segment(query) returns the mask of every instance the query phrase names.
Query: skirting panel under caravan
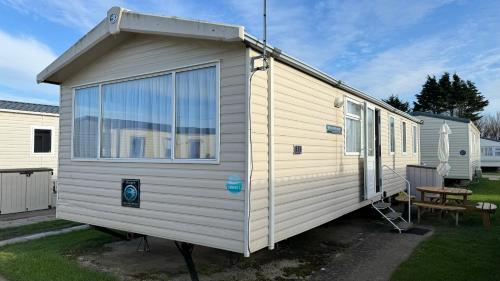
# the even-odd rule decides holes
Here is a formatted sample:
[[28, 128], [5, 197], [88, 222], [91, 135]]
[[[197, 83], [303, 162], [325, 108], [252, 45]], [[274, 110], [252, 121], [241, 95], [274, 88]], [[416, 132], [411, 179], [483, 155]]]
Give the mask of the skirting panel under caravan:
[[52, 169], [44, 168], [36, 168], [32, 169], [6, 169], [0, 170], [0, 187], [1, 191], [0, 200], [0, 214], [5, 214], [39, 210], [47, 209], [51, 206], [52, 194], [51, 178], [53, 173]]

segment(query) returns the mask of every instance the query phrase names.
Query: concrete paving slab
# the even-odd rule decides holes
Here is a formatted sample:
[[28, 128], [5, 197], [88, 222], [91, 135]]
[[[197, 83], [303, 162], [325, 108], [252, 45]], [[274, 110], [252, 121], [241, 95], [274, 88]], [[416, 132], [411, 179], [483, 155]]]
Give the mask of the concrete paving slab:
[[56, 219], [56, 209], [49, 209], [47, 210], [33, 211], [29, 212], [25, 212], [10, 214], [0, 215], [0, 229], [12, 227], [16, 227], [41, 222], [48, 221]]

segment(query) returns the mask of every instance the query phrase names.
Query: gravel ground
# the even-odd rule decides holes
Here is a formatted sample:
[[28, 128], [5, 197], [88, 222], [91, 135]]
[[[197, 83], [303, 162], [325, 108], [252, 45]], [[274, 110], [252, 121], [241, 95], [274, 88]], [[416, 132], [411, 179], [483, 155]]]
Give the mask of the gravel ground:
[[[407, 234], [397, 234], [377, 217], [372, 210], [366, 208], [279, 243], [274, 251], [264, 249], [252, 254], [250, 258], [244, 258], [240, 255], [196, 245], [193, 255], [201, 280], [381, 280], [389, 280], [391, 274], [411, 253], [418, 244], [432, 233], [432, 231], [425, 235]], [[124, 280], [134, 281], [139, 280], [174, 280], [179, 281], [190, 280], [182, 257], [170, 240], [150, 238], [151, 253], [136, 252], [139, 240], [117, 242], [106, 245], [101, 251], [80, 256], [78, 260], [82, 265], [95, 269], [114, 273]]]

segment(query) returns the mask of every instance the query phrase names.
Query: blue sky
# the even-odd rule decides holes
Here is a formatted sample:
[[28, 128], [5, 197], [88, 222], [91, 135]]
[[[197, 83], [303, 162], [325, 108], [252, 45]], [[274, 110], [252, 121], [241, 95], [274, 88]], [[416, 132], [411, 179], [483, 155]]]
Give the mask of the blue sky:
[[[377, 1], [298, 1], [268, 0], [269, 10], [269, 40], [271, 44], [337, 78], [376, 97], [383, 98], [395, 93], [407, 100], [412, 100], [429, 74], [438, 75], [445, 71], [458, 73], [462, 78], [472, 80], [491, 102], [486, 111], [490, 113], [498, 111], [500, 104], [500, 1]], [[114, 1], [108, 0], [48, 0], [42, 1], [0, 0], [0, 98], [54, 104], [58, 104], [58, 87], [51, 85], [36, 85], [35, 75], [101, 20], [111, 6], [118, 5], [135, 11], [243, 25], [251, 34], [261, 37], [261, 0], [221, 0], [217, 1], [173, 0]]]

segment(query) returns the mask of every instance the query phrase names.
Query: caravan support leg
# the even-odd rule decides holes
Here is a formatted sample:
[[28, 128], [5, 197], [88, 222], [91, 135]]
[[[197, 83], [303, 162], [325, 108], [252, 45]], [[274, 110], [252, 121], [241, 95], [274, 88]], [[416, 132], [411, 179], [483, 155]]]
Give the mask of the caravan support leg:
[[192, 281], [199, 281], [198, 275], [195, 266], [194, 262], [192, 258], [192, 252], [194, 248], [194, 245], [189, 243], [174, 241], [176, 246], [183, 256], [187, 266]]

